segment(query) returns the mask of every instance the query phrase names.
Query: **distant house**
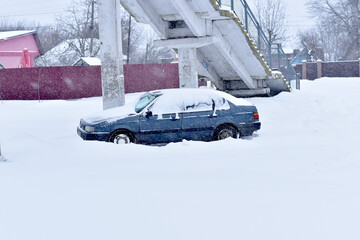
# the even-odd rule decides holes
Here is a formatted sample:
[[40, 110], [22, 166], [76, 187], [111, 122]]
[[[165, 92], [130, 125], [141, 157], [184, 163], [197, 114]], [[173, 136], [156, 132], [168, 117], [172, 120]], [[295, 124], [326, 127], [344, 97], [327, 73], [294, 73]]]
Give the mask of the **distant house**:
[[[99, 58], [95, 57], [82, 57], [73, 64], [71, 65], [74, 66], [101, 66], [101, 60]], [[123, 55], [123, 64], [126, 64], [127, 58], [127, 56], [125, 55]]]
[[0, 32], [0, 59], [1, 65], [5, 68], [33, 67], [35, 66], [35, 57], [42, 55], [42, 50], [37, 36], [36, 31], [8, 31], [4, 32]]
[[101, 64], [101, 60], [99, 58], [93, 57], [83, 57], [81, 58], [72, 65], [73, 66], [100, 66]]
[[[90, 47], [91, 38], [87, 38], [85, 39], [71, 39], [65, 40], [54, 47], [41, 56], [36, 59], [36, 66], [46, 67], [47, 66], [70, 66], [74, 65], [74, 61], [76, 64], [81, 57], [82, 56], [91, 56]], [[93, 54], [94, 57], [98, 57], [100, 48], [100, 42], [97, 38], [93, 40], [94, 45]], [[81, 51], [84, 50], [84, 52]]]
[[300, 51], [298, 51], [296, 57], [295, 55], [291, 61], [291, 64], [301, 64], [303, 60], [308, 61], [308, 52], [307, 48], [305, 48]]
[[320, 59], [320, 60], [324, 60], [324, 52], [322, 48], [317, 48], [309, 50], [306, 48], [305, 48], [300, 51], [297, 51], [297, 53], [291, 61], [291, 64], [295, 65], [297, 64], [301, 64], [303, 60], [304, 61], [311, 62], [315, 62]]

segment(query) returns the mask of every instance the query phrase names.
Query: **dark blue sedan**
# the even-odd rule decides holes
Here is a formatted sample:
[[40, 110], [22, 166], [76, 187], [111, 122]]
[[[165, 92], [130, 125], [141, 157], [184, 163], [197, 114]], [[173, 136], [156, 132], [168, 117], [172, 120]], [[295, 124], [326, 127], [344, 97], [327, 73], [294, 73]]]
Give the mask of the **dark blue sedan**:
[[254, 131], [259, 130], [261, 125], [256, 107], [247, 101], [243, 99], [236, 98], [223, 92], [209, 89], [169, 89], [165, 90], [154, 91], [146, 93], [134, 101], [126, 104], [125, 106], [104, 111], [96, 115], [81, 119], [80, 124], [77, 130], [79, 136], [85, 140], [94, 140], [118, 143], [134, 143], [149, 144], [175, 142], [186, 140], [208, 141], [215, 140], [220, 140], [231, 137], [235, 138], [252, 135]]

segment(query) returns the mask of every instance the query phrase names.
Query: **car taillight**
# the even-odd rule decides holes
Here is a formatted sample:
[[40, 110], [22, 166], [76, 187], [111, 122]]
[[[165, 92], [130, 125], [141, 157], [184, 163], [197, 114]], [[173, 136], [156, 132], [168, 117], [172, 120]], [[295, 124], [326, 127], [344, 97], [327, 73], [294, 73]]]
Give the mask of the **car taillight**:
[[259, 115], [256, 111], [254, 114], [254, 119], [259, 119]]

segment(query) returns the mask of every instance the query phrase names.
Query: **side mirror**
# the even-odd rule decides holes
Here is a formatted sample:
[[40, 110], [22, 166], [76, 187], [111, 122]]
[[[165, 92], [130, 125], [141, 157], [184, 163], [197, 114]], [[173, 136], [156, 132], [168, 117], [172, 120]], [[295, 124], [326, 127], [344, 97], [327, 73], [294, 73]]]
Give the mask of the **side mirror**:
[[152, 111], [148, 111], [150, 110], [147, 111], [145, 116], [148, 118], [152, 116], [153, 116], [153, 115]]

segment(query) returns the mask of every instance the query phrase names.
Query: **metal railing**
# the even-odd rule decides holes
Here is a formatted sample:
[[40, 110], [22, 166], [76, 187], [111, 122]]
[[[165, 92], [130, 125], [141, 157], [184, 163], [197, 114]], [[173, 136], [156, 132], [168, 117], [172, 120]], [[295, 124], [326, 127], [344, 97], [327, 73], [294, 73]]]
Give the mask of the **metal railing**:
[[246, 0], [216, 0], [221, 8], [225, 7], [233, 11], [242, 23], [250, 38], [254, 43], [257, 47], [261, 55], [267, 63], [270, 69], [280, 71], [284, 76], [289, 84], [290, 85], [292, 80], [296, 80], [296, 88], [300, 90], [300, 76], [296, 72], [286, 55], [282, 48], [281, 43], [274, 43], [270, 42], [268, 38], [265, 34], [255, 16], [249, 6]]

